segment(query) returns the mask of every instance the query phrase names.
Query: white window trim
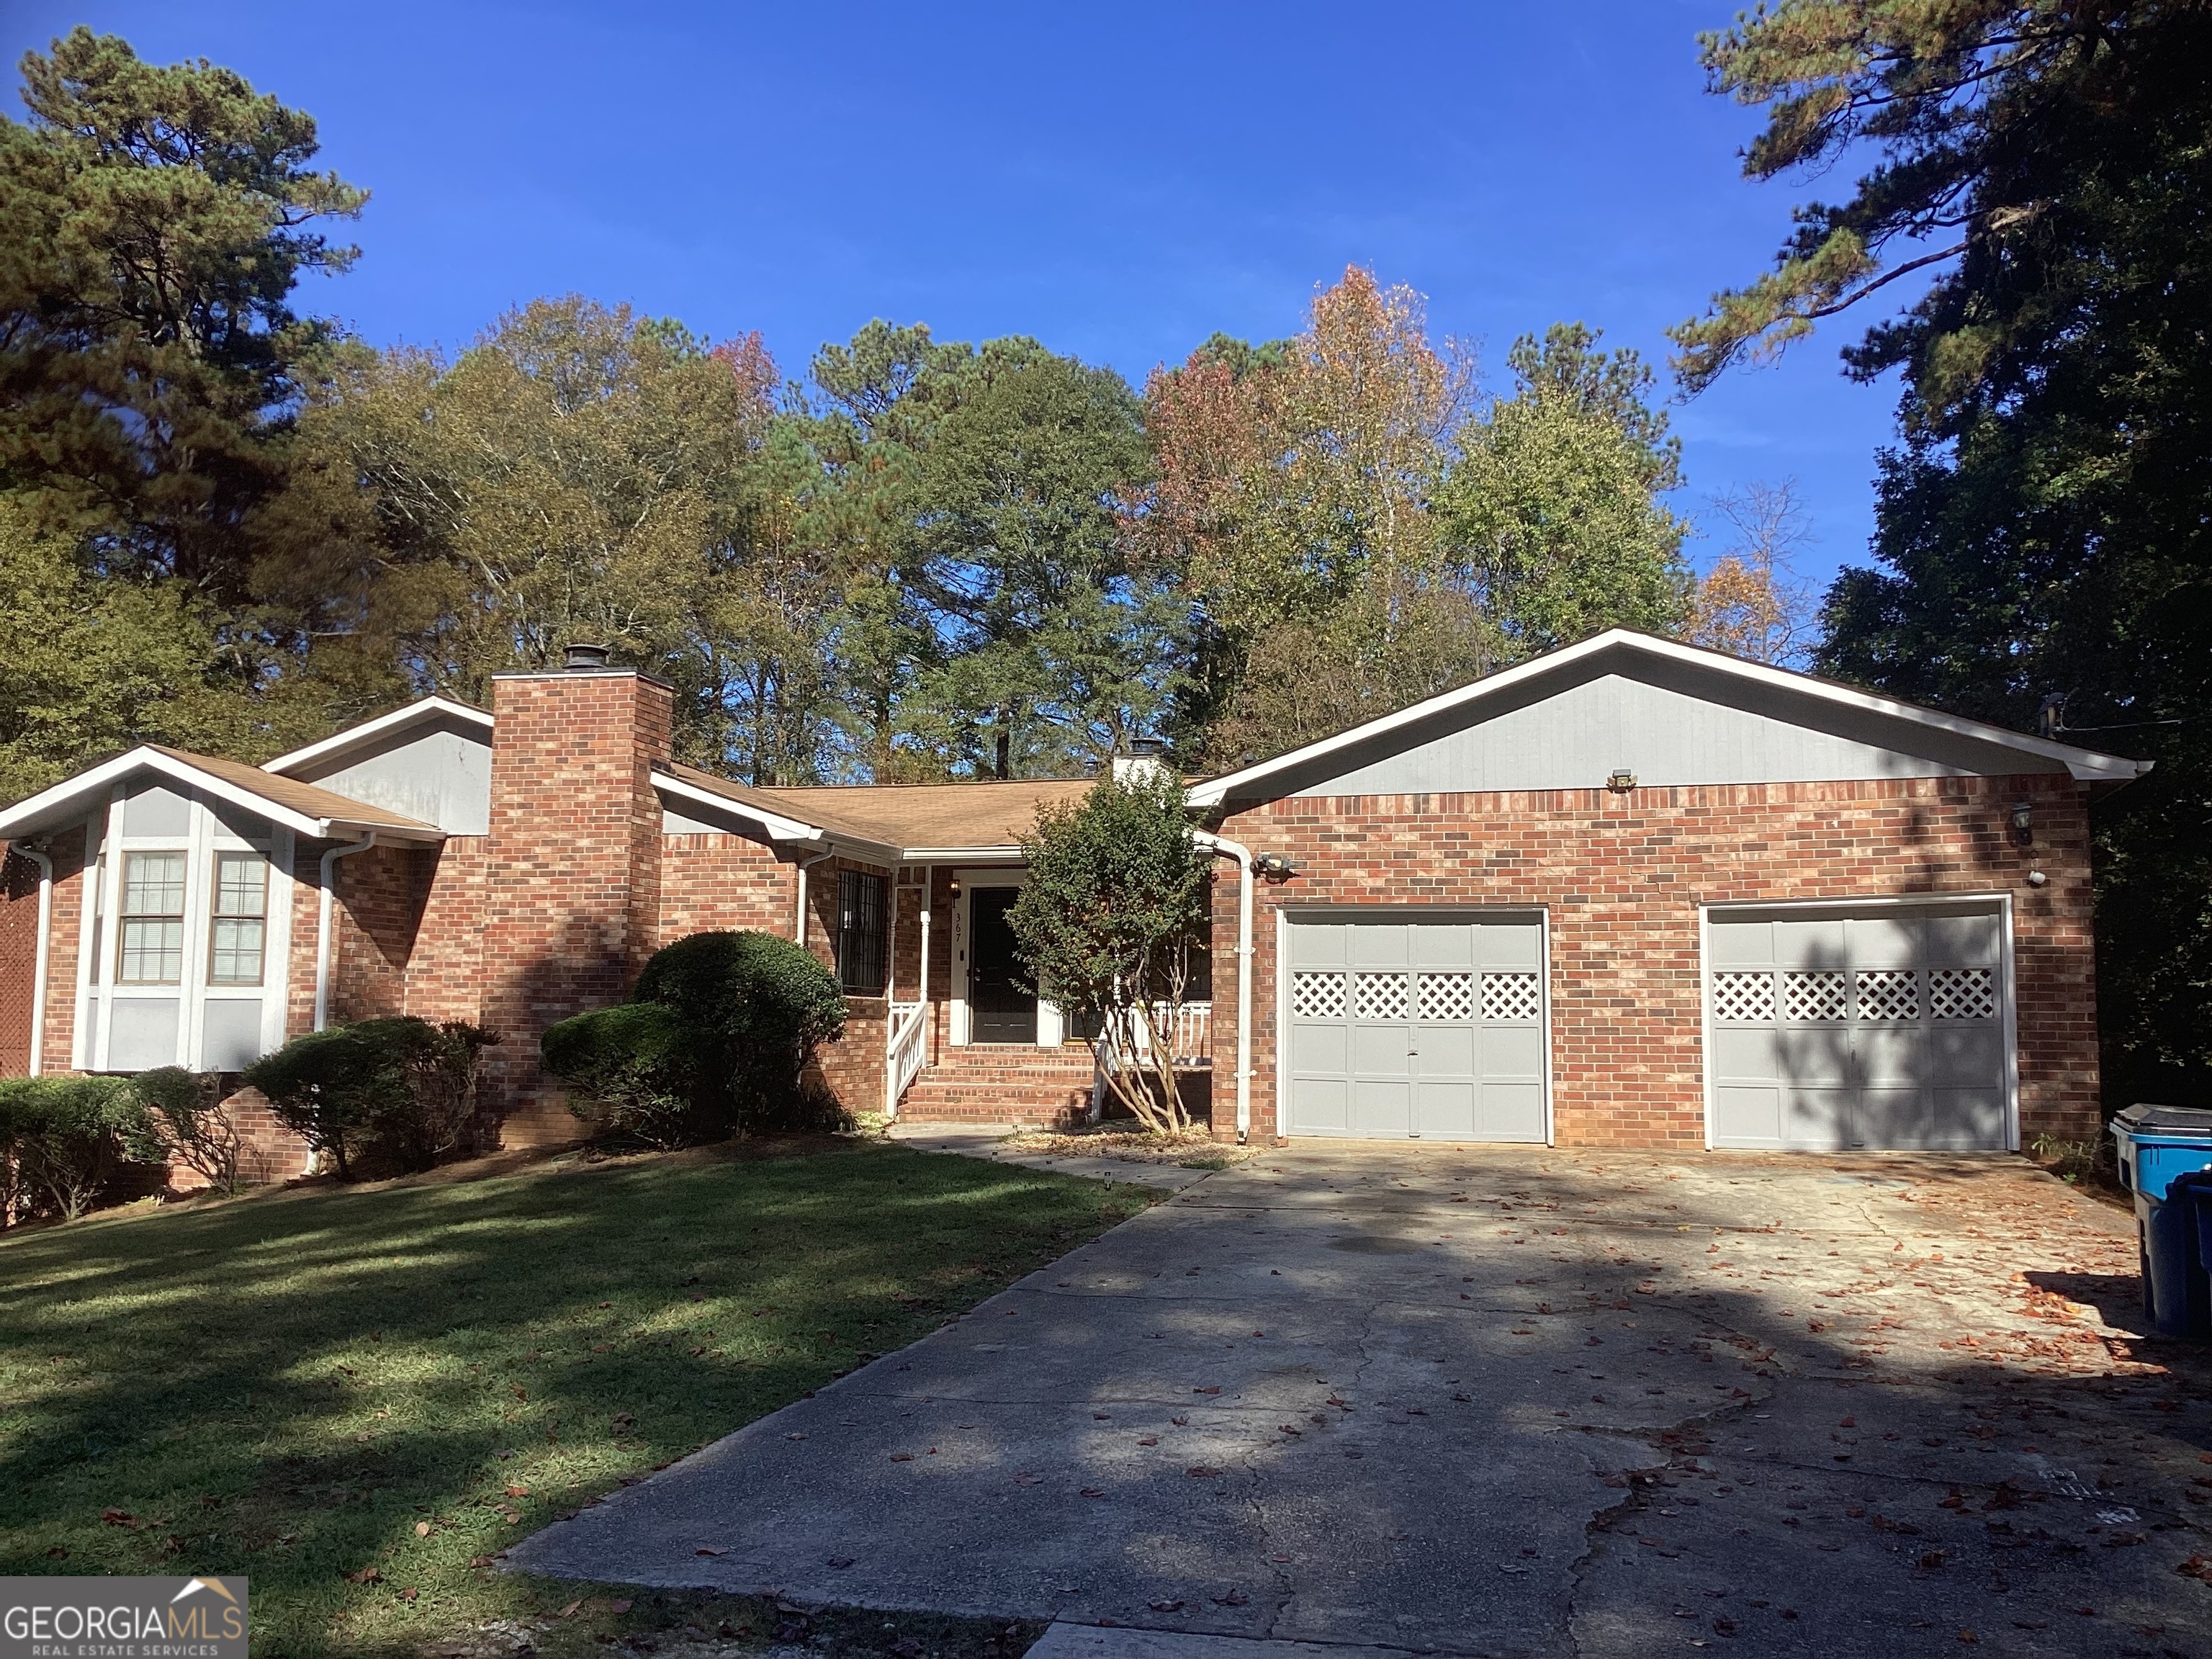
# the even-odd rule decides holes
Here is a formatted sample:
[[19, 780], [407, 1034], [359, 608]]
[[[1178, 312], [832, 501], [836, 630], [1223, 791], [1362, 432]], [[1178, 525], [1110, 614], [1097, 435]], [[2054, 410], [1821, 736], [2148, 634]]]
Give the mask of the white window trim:
[[2021, 1151], [2018, 1041], [2014, 902], [2010, 891], [1917, 894], [1820, 900], [1773, 899], [1700, 902], [1698, 922], [1699, 977], [1699, 1064], [1705, 1150], [1714, 1151], [1715, 1077], [1711, 1058], [1714, 1038], [1711, 925], [1715, 916], [1748, 912], [1844, 910], [1871, 908], [1923, 908], [1948, 905], [1995, 906], [1999, 918], [2002, 1023], [2004, 1058], [2005, 1151]]
[[[204, 1062], [205, 1012], [210, 1002], [258, 1000], [261, 1006], [259, 1047], [264, 1054], [283, 1046], [287, 1025], [295, 837], [289, 828], [271, 823], [265, 848], [228, 832], [204, 798], [191, 793], [186, 831], [178, 835], [125, 836], [122, 831], [126, 793], [119, 783], [111, 793], [104, 819], [88, 818], [87, 897], [98, 896], [97, 924], [89, 906], [80, 920], [77, 1001], [71, 1060], [75, 1069], [96, 1072], [111, 1070], [113, 1004], [119, 998], [177, 998], [178, 1041], [169, 1063], [198, 1071]], [[181, 982], [173, 988], [119, 984], [121, 870], [128, 853], [181, 851], [186, 854], [184, 967]], [[256, 853], [264, 858], [267, 872], [263, 971], [260, 985], [209, 986], [215, 860], [218, 851]]]

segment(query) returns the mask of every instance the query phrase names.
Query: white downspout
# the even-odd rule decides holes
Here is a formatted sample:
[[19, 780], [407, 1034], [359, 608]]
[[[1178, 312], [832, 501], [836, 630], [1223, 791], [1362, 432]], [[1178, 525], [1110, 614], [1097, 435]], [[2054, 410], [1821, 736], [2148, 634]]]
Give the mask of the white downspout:
[[1247, 847], [1215, 833], [1194, 831], [1194, 840], [1216, 854], [1237, 859], [1239, 876], [1238, 941], [1237, 945], [1238, 998], [1236, 1119], [1238, 1144], [1248, 1142], [1250, 1125], [1255, 885], [1252, 854]]
[[325, 1030], [329, 1021], [334, 920], [334, 866], [337, 860], [368, 850], [377, 844], [375, 833], [372, 831], [357, 842], [331, 848], [321, 854], [313, 1030]]
[[34, 1078], [42, 1075], [44, 1036], [50, 963], [50, 939], [52, 898], [52, 866], [50, 857], [23, 842], [11, 842], [11, 849], [35, 864], [40, 872], [27, 1073]]

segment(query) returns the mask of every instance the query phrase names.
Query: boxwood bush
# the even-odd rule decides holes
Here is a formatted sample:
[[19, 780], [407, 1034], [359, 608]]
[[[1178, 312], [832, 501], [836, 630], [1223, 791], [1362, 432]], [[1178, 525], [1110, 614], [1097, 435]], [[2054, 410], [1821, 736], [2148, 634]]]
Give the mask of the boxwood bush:
[[541, 1047], [545, 1069], [570, 1085], [573, 1109], [594, 1128], [623, 1132], [658, 1146], [704, 1140], [746, 1131], [838, 1127], [845, 1115], [823, 1091], [808, 1088], [804, 1073], [821, 1045], [842, 1036], [845, 1017], [844, 996], [830, 969], [797, 944], [760, 932], [707, 932], [673, 942], [647, 962], [628, 1006], [574, 1017], [549, 1029]]
[[140, 1131], [142, 1109], [130, 1080], [117, 1077], [66, 1075], [0, 1079], [0, 1183], [9, 1208], [19, 1215], [55, 1213], [72, 1221], [94, 1206], [127, 1161], [127, 1145]]
[[370, 1019], [301, 1036], [245, 1070], [241, 1079], [267, 1097], [275, 1115], [319, 1154], [329, 1152], [343, 1181], [388, 1171], [412, 1172], [430, 1169], [445, 1153], [477, 1152], [489, 1137], [477, 1111], [476, 1076], [481, 1049], [499, 1041], [495, 1035], [463, 1021], [435, 1024], [415, 1017], [400, 1016]]

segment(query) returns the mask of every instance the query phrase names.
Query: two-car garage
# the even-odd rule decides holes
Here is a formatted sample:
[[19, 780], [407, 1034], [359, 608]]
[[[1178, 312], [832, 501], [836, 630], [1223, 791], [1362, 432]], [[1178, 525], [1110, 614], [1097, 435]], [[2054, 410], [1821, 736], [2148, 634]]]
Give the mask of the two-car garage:
[[[1968, 900], [1942, 902], [1715, 908], [1703, 915], [1703, 1033], [1709, 1145], [1783, 1151], [2004, 1149], [2013, 1139], [2011, 994], [2002, 902]], [[1284, 915], [1279, 1014], [1285, 1132], [1292, 1135], [1539, 1143], [1550, 1139], [1550, 1004], [1547, 918], [1541, 910], [1462, 912], [1376, 907]]]

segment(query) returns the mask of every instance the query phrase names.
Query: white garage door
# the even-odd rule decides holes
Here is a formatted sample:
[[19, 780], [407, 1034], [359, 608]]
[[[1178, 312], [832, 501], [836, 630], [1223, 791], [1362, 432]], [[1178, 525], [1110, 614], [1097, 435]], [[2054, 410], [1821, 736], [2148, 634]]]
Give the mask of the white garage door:
[[1712, 1075], [1712, 1144], [1745, 1148], [2002, 1150], [2008, 1145], [2008, 1066], [2005, 1015], [2008, 1000], [2001, 915], [1993, 906], [1936, 906], [1713, 913], [1709, 921], [1708, 1054]]
[[1282, 1067], [1289, 1134], [1541, 1142], [1547, 1139], [1545, 1103], [1546, 1009], [1540, 915], [1413, 918], [1402, 910], [1377, 910], [1374, 918], [1295, 920], [1287, 929], [1286, 1048]]

